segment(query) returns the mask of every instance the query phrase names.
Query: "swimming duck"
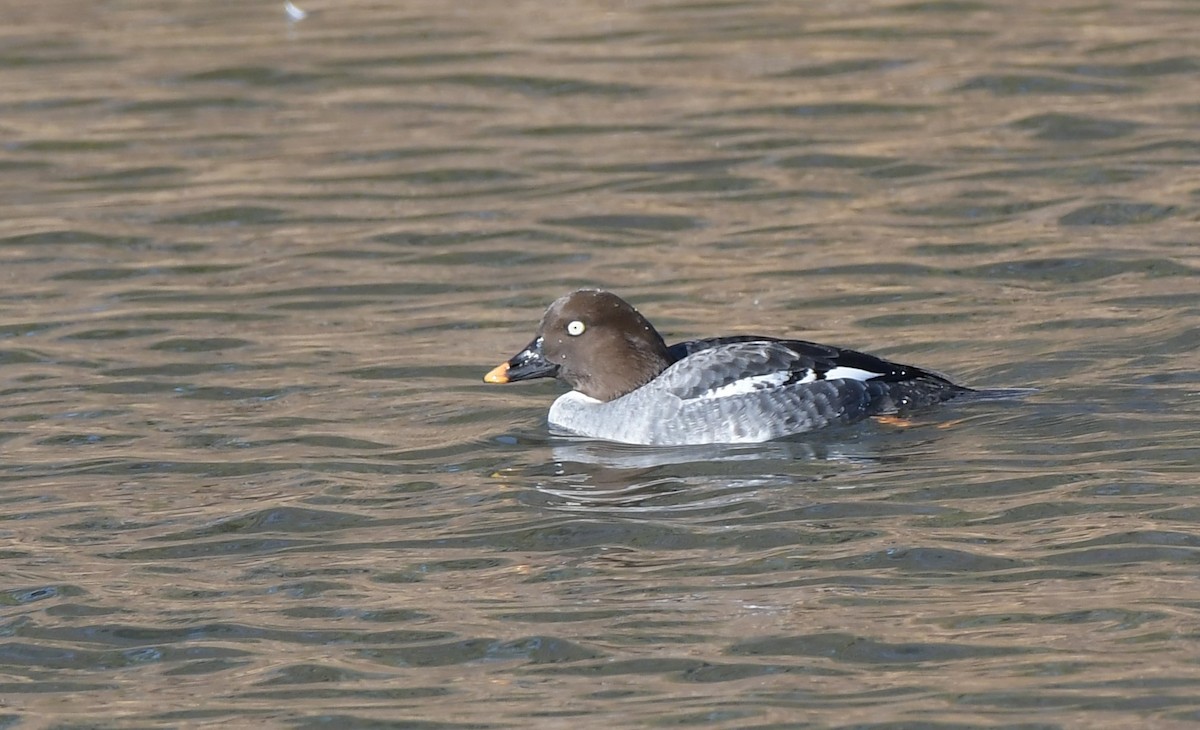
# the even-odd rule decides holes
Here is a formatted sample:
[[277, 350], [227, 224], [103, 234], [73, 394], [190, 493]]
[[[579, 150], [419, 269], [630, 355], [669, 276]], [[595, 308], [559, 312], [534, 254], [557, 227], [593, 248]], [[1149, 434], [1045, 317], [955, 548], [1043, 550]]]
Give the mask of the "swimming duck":
[[487, 383], [506, 383], [553, 376], [572, 388], [553, 402], [547, 418], [553, 430], [579, 436], [642, 445], [676, 445], [762, 442], [839, 424], [848, 424], [874, 416], [901, 415], [976, 391], [954, 383], [937, 373], [852, 350], [805, 341], [741, 335], [691, 340], [668, 346], [647, 319], [619, 296], [604, 290], [582, 289], [563, 296], [549, 306], [530, 345], [483, 376]]

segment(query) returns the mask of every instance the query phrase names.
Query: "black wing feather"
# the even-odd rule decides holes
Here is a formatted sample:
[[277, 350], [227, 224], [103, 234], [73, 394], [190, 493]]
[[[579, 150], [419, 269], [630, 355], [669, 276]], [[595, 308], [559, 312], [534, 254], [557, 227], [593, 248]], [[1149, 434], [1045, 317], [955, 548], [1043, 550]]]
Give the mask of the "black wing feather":
[[[820, 377], [835, 367], [849, 367], [880, 374], [874, 379], [883, 382], [896, 382], [916, 379], [942, 381], [949, 385], [950, 381], [941, 374], [912, 366], [896, 363], [862, 352], [806, 341], [757, 336], [729, 336], [685, 341], [667, 348], [673, 363], [701, 351], [727, 345], [751, 343], [769, 343], [786, 351], [790, 354], [779, 353], [771, 359], [776, 364], [785, 364], [788, 370], [797, 374], [797, 380], [811, 369]], [[765, 374], [771, 371], [754, 368], [758, 372], [747, 372], [739, 377], [747, 377]], [[727, 382], [734, 382], [738, 377], [730, 377]]]
[[[708, 414], [715, 411], [730, 419], [748, 419], [756, 424], [779, 421], [779, 435], [809, 430], [833, 423], [849, 423], [868, 416], [895, 413], [903, 414], [971, 392], [936, 373], [855, 351], [804, 341], [745, 336], [686, 341], [667, 349], [675, 361], [655, 381], [658, 387], [680, 399], [684, 407]], [[837, 367], [853, 368], [878, 375], [862, 380], [824, 376]], [[761, 378], [746, 390], [710, 399], [704, 398], [726, 386], [752, 378]], [[790, 374], [786, 379], [778, 377], [780, 373]]]

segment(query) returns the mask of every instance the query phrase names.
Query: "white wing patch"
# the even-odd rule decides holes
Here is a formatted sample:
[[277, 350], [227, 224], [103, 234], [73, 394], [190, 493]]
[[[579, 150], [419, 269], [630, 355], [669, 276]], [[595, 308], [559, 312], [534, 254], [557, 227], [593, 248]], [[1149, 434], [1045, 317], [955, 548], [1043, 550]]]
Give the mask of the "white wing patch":
[[[753, 376], [740, 379], [708, 391], [698, 397], [702, 400], [715, 399], [747, 394], [784, 384], [790, 379], [791, 373], [783, 370], [762, 375]], [[792, 382], [810, 382], [816, 378], [815, 373], [810, 372], [801, 380]]]
[[839, 366], [829, 369], [824, 376], [824, 380], [847, 379], [865, 381], [882, 375], [884, 374], [851, 367], [843, 366]]
[[817, 379], [817, 375], [815, 371], [811, 369], [808, 369], [803, 377], [796, 380], [793, 380], [791, 384], [804, 384], [813, 382]]
[[802, 377], [798, 377], [799, 371], [780, 371], [743, 378], [712, 389], [698, 396], [698, 400], [709, 400], [749, 394], [784, 385], [801, 385], [814, 382], [819, 379], [828, 381], [842, 379], [864, 381], [881, 376], [881, 373], [845, 366], [839, 366], [830, 369], [819, 377], [815, 370], [809, 369], [805, 371]]

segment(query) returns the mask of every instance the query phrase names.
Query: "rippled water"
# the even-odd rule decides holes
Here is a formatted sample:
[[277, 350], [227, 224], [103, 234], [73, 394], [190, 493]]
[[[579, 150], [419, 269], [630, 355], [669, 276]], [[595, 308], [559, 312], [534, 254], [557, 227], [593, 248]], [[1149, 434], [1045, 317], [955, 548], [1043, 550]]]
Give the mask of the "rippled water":
[[[1176, 727], [1200, 721], [1199, 447], [1200, 232], [1200, 6], [1184, 0], [1143, 3], [922, 2], [310, 3], [297, 23], [273, 3], [6, 3], [0, 54], [0, 524], [0, 727], [798, 727]], [[870, 423], [793, 442], [744, 447], [657, 450], [549, 438], [543, 418], [557, 385], [484, 386], [480, 376], [527, 341], [546, 303], [577, 285], [606, 285], [630, 299], [672, 339], [750, 331], [844, 344], [943, 371], [972, 386], [1038, 386], [1027, 401], [946, 407], [905, 428]]]

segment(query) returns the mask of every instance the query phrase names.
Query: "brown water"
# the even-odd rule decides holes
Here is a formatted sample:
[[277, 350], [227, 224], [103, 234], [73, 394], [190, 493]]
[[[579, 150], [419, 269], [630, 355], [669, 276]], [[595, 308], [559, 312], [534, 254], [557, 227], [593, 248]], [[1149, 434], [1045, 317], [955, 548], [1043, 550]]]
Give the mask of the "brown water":
[[[0, 557], [0, 728], [1005, 727], [1174, 727], [1200, 722], [1200, 375], [1195, 358], [1200, 335], [1200, 6], [1193, 2], [502, 2], [308, 3], [303, 22], [289, 22], [276, 2], [64, 2], [4, 4], [0, 48]], [[557, 385], [483, 386], [481, 374], [527, 342], [546, 303], [580, 284], [614, 287], [674, 338], [749, 332], [831, 341], [945, 371], [968, 385], [1040, 387], [1027, 401], [950, 407], [907, 428], [868, 424], [789, 443], [736, 448], [651, 450], [549, 438], [543, 419]]]

